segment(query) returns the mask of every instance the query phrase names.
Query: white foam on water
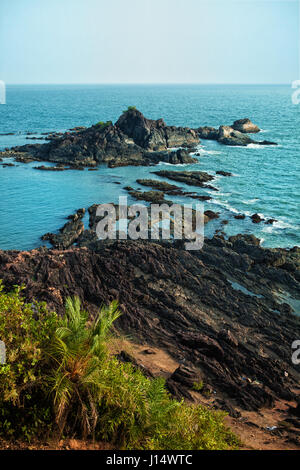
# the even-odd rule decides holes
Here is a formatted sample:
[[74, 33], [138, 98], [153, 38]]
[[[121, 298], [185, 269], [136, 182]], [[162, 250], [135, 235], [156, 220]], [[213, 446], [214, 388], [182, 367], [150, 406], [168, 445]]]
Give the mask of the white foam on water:
[[265, 147], [264, 145], [256, 144], [253, 143], [249, 144], [245, 147], [252, 149], [260, 149]]
[[284, 229], [289, 228], [293, 229], [297, 229], [299, 227], [295, 226], [294, 226], [282, 220], [279, 220], [275, 222], [274, 221], [273, 225], [275, 228]]
[[260, 198], [252, 198], [254, 199], [244, 200], [241, 201], [243, 204], [250, 205], [260, 200], [258, 199]]
[[214, 199], [211, 200], [206, 202], [211, 203], [221, 206], [222, 207], [223, 207], [229, 211], [233, 213], [238, 214], [241, 212], [239, 211], [228, 204], [227, 201], [221, 201]]
[[202, 154], [217, 155], [222, 154], [222, 152], [221, 151], [209, 150], [206, 149], [202, 147], [198, 148], [197, 147], [197, 152], [194, 153], [200, 152], [198, 153]]
[[191, 163], [179, 164], [174, 164], [161, 161], [159, 162], [154, 166], [163, 165], [165, 165], [175, 167], [184, 167], [190, 165], [191, 165]]

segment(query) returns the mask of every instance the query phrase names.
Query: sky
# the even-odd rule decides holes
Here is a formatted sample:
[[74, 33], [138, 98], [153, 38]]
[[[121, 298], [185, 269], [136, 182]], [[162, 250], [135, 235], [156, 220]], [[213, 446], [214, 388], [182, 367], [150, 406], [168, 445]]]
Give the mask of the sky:
[[295, 0], [0, 0], [0, 80], [4, 80], [7, 84], [137, 83], [288, 83], [300, 78], [299, 61], [299, 2]]

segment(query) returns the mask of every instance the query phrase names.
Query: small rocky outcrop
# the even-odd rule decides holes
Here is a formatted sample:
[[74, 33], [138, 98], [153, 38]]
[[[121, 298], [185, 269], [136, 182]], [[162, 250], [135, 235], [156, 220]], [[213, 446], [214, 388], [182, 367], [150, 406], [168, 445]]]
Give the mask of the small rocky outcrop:
[[194, 199], [202, 200], [203, 201], [213, 199], [209, 196], [200, 195], [194, 192], [188, 192], [184, 191], [179, 187], [175, 185], [172, 185], [166, 182], [162, 181], [146, 179], [139, 179], [138, 178], [137, 183], [142, 185], [145, 186], [151, 187], [156, 190], [164, 192], [166, 194], [174, 196], [178, 196], [178, 195], [191, 198]]
[[58, 234], [48, 233], [42, 236], [41, 239], [45, 241], [49, 241], [55, 249], [66, 249], [73, 245], [78, 239], [84, 230], [84, 224], [82, 223], [82, 219], [85, 213], [85, 209], [79, 209], [76, 213], [66, 217], [70, 220], [60, 229]]
[[261, 222], [265, 220], [258, 214], [256, 213], [252, 215], [251, 218], [253, 223], [257, 223], [256, 224]]
[[235, 121], [232, 126], [223, 125], [219, 127], [219, 129], [207, 126], [196, 129], [200, 138], [210, 140], [215, 140], [224, 145], [233, 146], [246, 146], [250, 144], [265, 145], [278, 145], [274, 142], [268, 141], [267, 140], [261, 141], [256, 141], [251, 138], [246, 134], [251, 133], [256, 133], [260, 132], [259, 127], [254, 124], [247, 118]]
[[232, 176], [232, 173], [231, 172], [227, 172], [222, 170], [220, 170], [215, 172], [217, 173], [215, 174], [219, 175], [229, 177], [227, 176]]
[[217, 189], [209, 185], [206, 184], [213, 180], [214, 176], [210, 175], [207, 173], [199, 171], [179, 171], [163, 170], [152, 172], [159, 176], [164, 177], [168, 179], [184, 183], [188, 185], [212, 189]]
[[237, 146], [245, 146], [250, 144], [254, 142], [253, 140], [246, 135], [236, 130], [229, 126], [220, 126], [218, 134], [218, 142], [224, 144], [224, 145]]
[[243, 133], [256, 133], [260, 132], [260, 128], [256, 125], [251, 122], [250, 119], [246, 118], [242, 119], [234, 121], [233, 125], [231, 126], [233, 129]]

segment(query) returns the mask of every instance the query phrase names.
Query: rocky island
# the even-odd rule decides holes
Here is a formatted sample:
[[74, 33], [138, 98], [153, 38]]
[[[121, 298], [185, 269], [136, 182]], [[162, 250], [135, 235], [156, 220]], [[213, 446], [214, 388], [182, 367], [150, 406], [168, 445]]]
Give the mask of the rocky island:
[[[88, 166], [92, 167], [104, 163], [111, 167], [134, 165], [151, 165], [163, 162], [174, 164], [195, 163], [199, 161], [190, 154], [195, 153], [196, 147], [200, 142], [200, 138], [215, 140], [221, 144], [233, 146], [246, 146], [254, 143], [262, 145], [277, 145], [268, 141], [254, 141], [245, 132], [259, 132], [259, 128], [248, 119], [236, 121], [232, 126], [220, 126], [219, 130], [209, 127], [201, 127], [194, 129], [185, 127], [167, 126], [163, 119], [154, 120], [148, 119], [139, 111], [133, 107], [129, 107], [120, 117], [116, 123], [108, 122], [101, 122], [89, 128], [75, 128], [70, 132], [49, 136], [49, 142], [42, 144], [29, 144], [12, 148], [1, 153], [1, 157], [12, 157], [21, 162], [29, 162], [34, 160], [81, 167]], [[63, 167], [58, 167], [58, 171], [62, 171]], [[41, 166], [37, 169], [46, 169]]]

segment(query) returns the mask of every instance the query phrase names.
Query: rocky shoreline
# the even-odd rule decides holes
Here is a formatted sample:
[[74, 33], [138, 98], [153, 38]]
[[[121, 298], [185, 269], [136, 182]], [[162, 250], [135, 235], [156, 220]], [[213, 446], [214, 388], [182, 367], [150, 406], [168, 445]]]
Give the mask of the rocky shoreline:
[[[194, 400], [196, 395], [209, 397], [214, 407], [226, 410], [232, 417], [239, 417], [241, 410], [255, 411], [276, 405], [277, 399], [298, 402], [299, 392], [300, 366], [293, 365], [291, 345], [300, 335], [300, 313], [297, 309], [300, 304], [300, 248], [284, 249], [267, 249], [260, 246], [260, 240], [252, 235], [235, 235], [227, 240], [220, 234], [205, 240], [203, 249], [193, 252], [184, 250], [184, 240], [132, 241], [98, 241], [95, 230], [98, 220], [96, 215], [97, 203], [87, 209], [89, 216], [89, 227], [85, 228], [83, 222], [86, 210], [78, 209], [57, 233], [47, 233], [40, 238], [52, 244], [52, 249], [43, 247], [30, 251], [0, 251], [0, 277], [8, 290], [17, 284], [25, 284], [24, 295], [29, 302], [35, 299], [47, 302], [48, 306], [62, 313], [66, 295], [78, 295], [92, 314], [100, 305], [118, 298], [123, 314], [118, 323], [118, 331], [130, 335], [137, 344], [145, 344], [165, 350], [180, 366], [166, 377], [168, 389], [174, 396]], [[22, 163], [35, 161], [56, 163], [51, 168], [43, 165], [34, 168], [43, 171], [83, 170], [86, 166], [93, 171], [101, 162], [111, 167], [130, 165], [152, 165], [162, 161], [173, 164], [196, 163], [196, 147], [201, 139], [213, 139], [224, 145], [275, 144], [255, 141], [247, 135], [257, 133], [261, 130], [248, 119], [236, 121], [230, 126], [222, 126], [218, 129], [206, 127], [195, 129], [167, 126], [162, 119], [156, 121], [147, 119], [137, 109], [129, 108], [116, 123], [100, 123], [89, 128], [75, 128], [62, 135], [50, 135], [47, 143], [21, 146], [1, 153], [1, 158], [9, 156]], [[123, 188], [135, 199], [155, 203], [174, 204], [168, 197], [177, 196], [205, 201], [211, 199], [205, 190], [217, 191], [213, 185], [214, 175], [199, 171], [176, 171], [162, 170], [151, 172], [161, 179], [137, 179], [136, 183], [148, 189]], [[273, 224], [275, 219], [264, 220], [258, 213], [251, 216], [252, 223]], [[204, 214], [204, 223], [219, 217], [219, 213], [207, 210]], [[186, 190], [174, 182], [204, 190], [205, 194]], [[293, 408], [293, 419], [300, 425], [300, 412]], [[216, 174], [226, 178], [233, 175], [220, 169]], [[236, 214], [235, 218], [244, 220], [245, 214]], [[202, 384], [201, 389], [195, 391], [195, 383]], [[125, 360], [135, 361], [126, 355]]]
[[[123, 314], [118, 324], [119, 330], [131, 336], [137, 342], [161, 347], [182, 364], [177, 372], [168, 378], [168, 387], [177, 396], [191, 397], [192, 383], [200, 381], [204, 384], [203, 393], [214, 394], [217, 401], [221, 400], [222, 406], [234, 415], [236, 409], [257, 410], [261, 407], [272, 407], [277, 399], [296, 400], [295, 389], [299, 386], [300, 368], [291, 362], [291, 344], [300, 334], [300, 318], [295, 315], [291, 306], [279, 298], [276, 293], [280, 292], [299, 300], [300, 264], [300, 249], [267, 249], [260, 246], [259, 240], [252, 236], [237, 235], [226, 240], [220, 236], [206, 241], [202, 250], [188, 253], [179, 242], [165, 241], [150, 242], [144, 241], [86, 241], [85, 246], [65, 249], [53, 250], [42, 248], [28, 252], [0, 251], [0, 277], [7, 289], [16, 284], [25, 284], [24, 294], [29, 302], [35, 298], [45, 301], [59, 312], [63, 311], [64, 300], [67, 295], [79, 295], [87, 308], [92, 312], [101, 304], [114, 299], [119, 300]], [[82, 212], [74, 220], [80, 224]]]
[[[8, 149], [0, 153], [0, 158], [13, 158], [17, 161], [25, 163], [33, 161], [52, 162], [60, 165], [54, 171], [60, 171], [74, 167], [94, 167], [100, 164], [106, 164], [110, 167], [133, 165], [141, 165], [148, 166], [163, 162], [175, 164], [197, 163], [198, 159], [190, 154], [196, 153], [196, 147], [200, 142], [200, 138], [215, 140], [222, 144], [232, 146], [246, 146], [250, 144], [269, 145], [277, 145], [273, 142], [265, 141], [256, 141], [249, 137], [246, 133], [257, 133], [261, 130], [247, 118], [233, 122], [233, 126], [221, 126], [217, 129], [209, 127], [200, 127], [196, 129], [166, 125], [163, 119], [154, 120], [148, 119], [139, 111], [131, 107], [123, 113], [114, 125], [111, 121], [101, 122], [88, 128], [80, 127], [74, 128], [64, 134], [58, 133], [49, 134], [46, 138], [48, 143], [38, 144], [29, 144]], [[37, 167], [37, 169], [48, 169], [45, 167]]]

